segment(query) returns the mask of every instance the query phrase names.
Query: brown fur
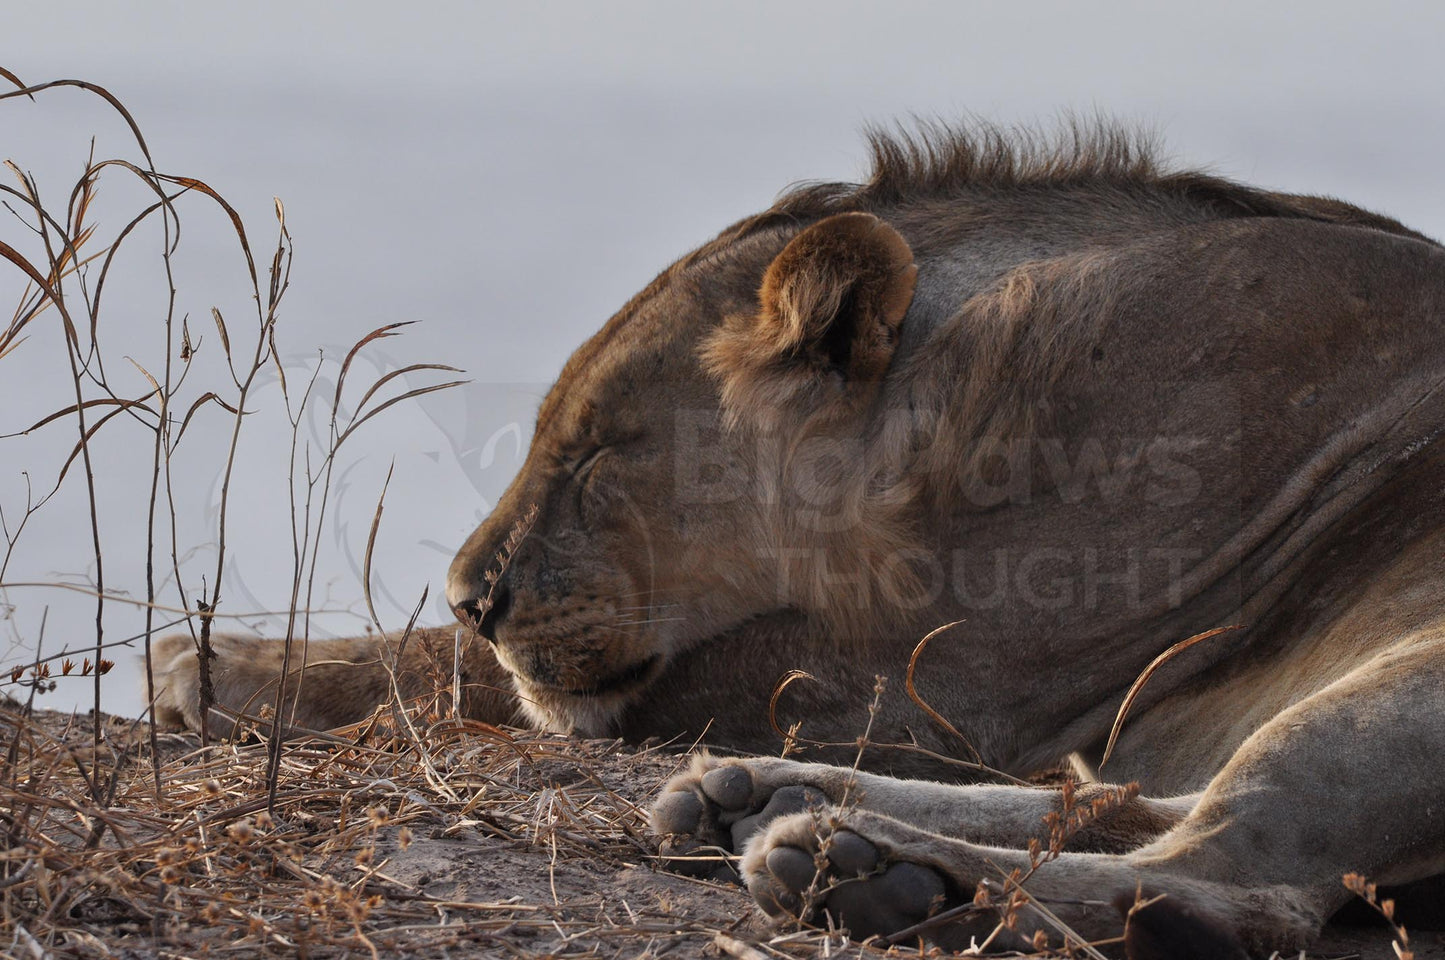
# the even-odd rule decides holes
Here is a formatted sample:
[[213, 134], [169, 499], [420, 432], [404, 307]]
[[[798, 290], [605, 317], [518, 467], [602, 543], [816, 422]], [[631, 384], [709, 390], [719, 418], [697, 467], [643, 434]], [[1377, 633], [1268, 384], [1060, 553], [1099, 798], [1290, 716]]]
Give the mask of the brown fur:
[[[1171, 921], [1270, 949], [1303, 942], [1347, 896], [1337, 878], [1348, 870], [1406, 883], [1445, 869], [1445, 821], [1431, 812], [1445, 730], [1434, 696], [1445, 679], [1445, 452], [1445, 250], [1394, 221], [1333, 200], [1268, 192], [1163, 166], [1136, 136], [1075, 127], [1054, 145], [987, 129], [873, 138], [875, 170], [866, 183], [801, 186], [669, 267], [574, 354], [542, 406], [528, 460], [494, 512], [456, 555], [447, 596], [496, 651], [468, 657], [469, 680], [490, 684], [508, 675], [531, 722], [590, 734], [691, 735], [740, 750], [772, 750], [768, 695], [790, 667], [809, 673], [778, 698], [779, 721], [803, 720], [805, 737], [849, 742], [865, 724], [875, 673], [899, 677], [919, 636], [945, 622], [963, 621], [931, 644], [917, 674], [921, 692], [992, 766], [1023, 774], [1076, 757], [1096, 765], [1122, 697], [1140, 671], [1176, 641], [1219, 625], [1244, 625], [1174, 657], [1144, 687], [1103, 774], [1147, 793], [1098, 827], [1103, 855], [1065, 855], [1035, 878], [1041, 895], [1096, 904], [1142, 885], [1187, 905], [1154, 912], [1134, 939], [1165, 944]], [[1020, 853], [975, 843], [1015, 844], [1053, 801], [1006, 788], [944, 787], [931, 808], [880, 777], [849, 822], [885, 855], [924, 865], [961, 891]], [[874, 724], [874, 738], [948, 753], [962, 746], [895, 691]], [[769, 851], [808, 841], [804, 822], [784, 817], [748, 842], [743, 870], [764, 886]], [[810, 782], [838, 801], [838, 767], [745, 765], [765, 789]], [[535, 506], [539, 516], [484, 611], [485, 571], [519, 518]], [[335, 707], [302, 688], [314, 724], [351, 719], [377, 698], [362, 681]], [[864, 765], [896, 774], [941, 772], [918, 751], [871, 750]], [[188, 719], [186, 671], [176, 659], [162, 707]], [[1118, 933], [1115, 913], [1082, 906], [1069, 917], [1082, 931]], [[707, 766], [671, 789], [698, 791]], [[493, 720], [505, 705], [475, 702]]]

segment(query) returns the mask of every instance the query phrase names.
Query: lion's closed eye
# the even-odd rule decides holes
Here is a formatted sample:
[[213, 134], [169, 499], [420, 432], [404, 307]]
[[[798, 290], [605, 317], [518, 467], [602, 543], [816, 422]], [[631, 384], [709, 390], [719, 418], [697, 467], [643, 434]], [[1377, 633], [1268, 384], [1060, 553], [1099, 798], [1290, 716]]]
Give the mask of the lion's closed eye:
[[590, 525], [597, 521], [607, 498], [610, 485], [606, 477], [610, 473], [605, 462], [613, 452], [614, 447], [606, 446], [598, 449], [583, 459], [577, 468], [573, 478], [577, 493], [577, 507], [579, 515], [584, 523]]
[[603, 446], [595, 449], [578, 460], [573, 472], [574, 480], [580, 483], [585, 483], [596, 463], [612, 449], [610, 446]]

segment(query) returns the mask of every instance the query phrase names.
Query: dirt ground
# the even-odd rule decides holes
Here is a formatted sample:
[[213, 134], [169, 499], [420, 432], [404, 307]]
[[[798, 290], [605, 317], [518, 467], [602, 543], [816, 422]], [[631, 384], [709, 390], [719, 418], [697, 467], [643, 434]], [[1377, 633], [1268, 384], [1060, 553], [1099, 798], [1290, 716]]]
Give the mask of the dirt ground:
[[[651, 795], [686, 759], [665, 749], [554, 737], [423, 717], [351, 731], [349, 740], [287, 745], [268, 816], [265, 743], [223, 744], [204, 750], [192, 735], [162, 734], [158, 740], [162, 790], [157, 799], [147, 727], [106, 717], [98, 752], [89, 719], [45, 712], [23, 721], [12, 709], [0, 711], [5, 827], [0, 952], [19, 957], [416, 956], [767, 958], [886, 955], [881, 950], [817, 931], [769, 929], [742, 890], [661, 872], [645, 833], [643, 812]], [[1308, 958], [1395, 958], [1388, 928], [1332, 926]], [[1445, 933], [1412, 935], [1416, 958], [1445, 958]]]

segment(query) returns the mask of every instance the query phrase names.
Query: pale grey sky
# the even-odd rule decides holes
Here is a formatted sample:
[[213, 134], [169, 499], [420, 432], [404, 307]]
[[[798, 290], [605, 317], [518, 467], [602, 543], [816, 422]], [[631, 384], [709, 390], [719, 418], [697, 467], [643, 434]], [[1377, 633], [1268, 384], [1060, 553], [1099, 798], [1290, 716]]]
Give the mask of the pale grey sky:
[[[913, 115], [1043, 123], [1063, 110], [1106, 114], [1155, 127], [1179, 160], [1273, 187], [1333, 194], [1387, 212], [1434, 236], [1445, 234], [1445, 193], [1438, 184], [1445, 147], [1445, 88], [1438, 65], [1445, 7], [1403, 3], [1193, 4], [746, 2], [505, 3], [249, 2], [245, 4], [72, 2], [7, 9], [0, 63], [30, 83], [72, 76], [104, 84], [134, 111], [161, 170], [204, 178], [234, 202], [258, 236], [270, 236], [272, 196], [284, 199], [297, 251], [284, 333], [296, 363], [322, 344], [332, 356], [366, 330], [399, 319], [425, 321], [383, 351], [391, 363], [436, 359], [467, 368], [475, 386], [375, 424], [349, 468], [327, 537], [335, 545], [325, 578], [340, 602], [355, 602], [357, 551], [388, 464], [396, 459], [383, 536], [384, 619], [398, 623], [428, 580], [435, 588], [426, 619], [444, 620], [436, 595], [448, 556], [514, 469], [517, 429], [530, 429], [530, 408], [572, 348], [669, 260], [797, 180], [861, 174], [860, 126]], [[122, 125], [78, 91], [53, 91], [38, 104], [0, 102], [0, 154], [57, 188], [77, 173], [92, 132], [103, 157], [130, 150]], [[240, 522], [233, 536], [234, 603], [283, 604], [286, 557], [274, 551], [286, 519], [275, 496], [285, 445], [264, 431], [245, 457]], [[245, 314], [230, 237], [200, 212], [182, 242], [181, 305], [200, 324], [214, 304]], [[88, 529], [77, 512], [62, 510], [38, 525], [9, 580], [86, 571]], [[33, 641], [44, 604], [51, 608], [46, 647], [84, 637], [89, 609], [72, 596], [11, 590], [13, 638]], [[58, 375], [36, 354], [8, 364], [0, 391], [2, 434], [36, 420]], [[14, 511], [21, 469], [49, 473], [66, 437], [0, 453], [0, 505]], [[113, 352], [123, 355], [156, 308], [138, 292], [112, 302]], [[214, 499], [215, 464], [202, 462], [182, 481], [199, 492], [182, 510], [184, 528], [201, 531]], [[117, 479], [106, 532], [122, 545], [137, 537], [133, 478]], [[140, 591], [138, 551], [108, 547], [112, 583]], [[134, 679], [115, 682], [113, 707], [124, 712], [140, 704]], [[21, 284], [0, 270], [0, 303], [8, 310]], [[135, 625], [134, 615], [116, 613], [116, 635]]]

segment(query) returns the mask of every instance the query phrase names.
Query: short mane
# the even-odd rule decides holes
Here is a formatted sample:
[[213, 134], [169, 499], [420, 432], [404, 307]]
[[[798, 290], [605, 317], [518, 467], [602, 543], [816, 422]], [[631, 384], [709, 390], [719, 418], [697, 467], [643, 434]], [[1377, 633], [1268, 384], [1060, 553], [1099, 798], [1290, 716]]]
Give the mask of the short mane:
[[[913, 128], [867, 130], [872, 162], [869, 177], [862, 182], [805, 182], [785, 191], [769, 209], [735, 224], [717, 238], [725, 244], [767, 229], [791, 225], [800, 226], [832, 214], [855, 211], [875, 212], [912, 202], [969, 193], [1097, 187], [1146, 191], [1195, 203], [1221, 217], [1290, 217], [1364, 226], [1435, 243], [1391, 219], [1331, 198], [1280, 193], [1251, 187], [1199, 170], [1182, 169], [1163, 161], [1157, 137], [1145, 130], [1110, 121], [1067, 118], [1053, 130], [1002, 126], [977, 120], [957, 125], [919, 120]], [[710, 252], [711, 243], [697, 254]]]
[[871, 128], [866, 131], [872, 162], [870, 177], [861, 184], [833, 183], [803, 184], [783, 194], [773, 210], [842, 202], [860, 206], [887, 205], [914, 199], [947, 195], [959, 190], [1004, 189], [1042, 185], [1059, 186], [1089, 182], [1150, 183], [1164, 175], [1156, 138], [1146, 131], [1106, 121], [1087, 122], [1068, 117], [1055, 132], [1028, 127], [1007, 128], [982, 121], [956, 126], [920, 120], [914, 128]]

